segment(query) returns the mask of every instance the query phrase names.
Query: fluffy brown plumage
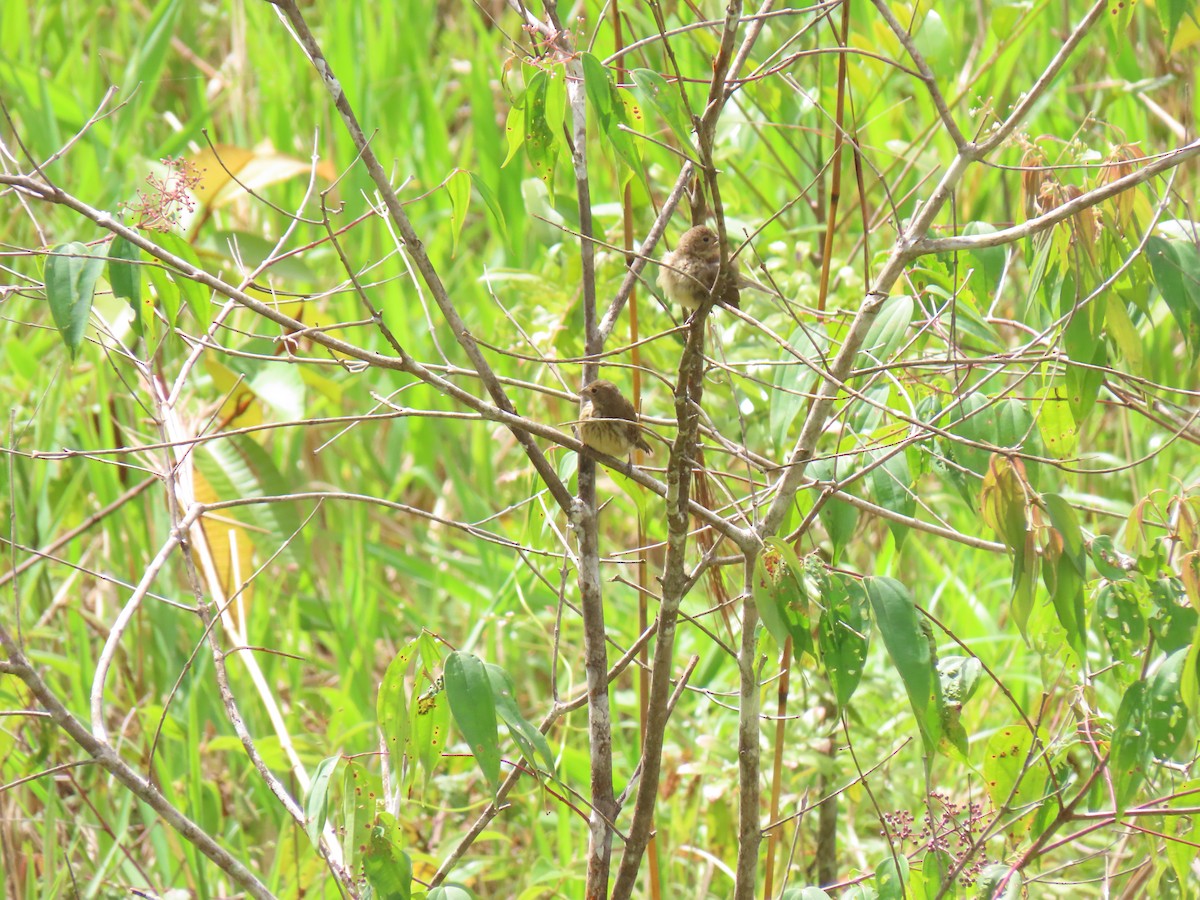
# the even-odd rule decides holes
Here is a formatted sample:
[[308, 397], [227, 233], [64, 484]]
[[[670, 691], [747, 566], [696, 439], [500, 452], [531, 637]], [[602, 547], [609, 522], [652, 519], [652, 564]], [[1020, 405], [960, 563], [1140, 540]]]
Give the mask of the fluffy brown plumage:
[[[706, 226], [696, 226], [684, 233], [676, 249], [663, 257], [657, 281], [667, 297], [690, 311], [696, 310], [709, 295], [717, 279], [720, 265], [720, 247], [717, 234]], [[715, 299], [717, 303], [734, 307], [740, 306], [739, 282], [741, 278], [736, 261], [730, 261], [730, 280]]]
[[635, 446], [651, 455], [653, 451], [641, 435], [634, 407], [613, 383], [605, 380], [596, 380], [587, 385], [580, 393], [581, 402], [579, 432], [584, 444], [601, 453], [618, 458], [626, 458]]

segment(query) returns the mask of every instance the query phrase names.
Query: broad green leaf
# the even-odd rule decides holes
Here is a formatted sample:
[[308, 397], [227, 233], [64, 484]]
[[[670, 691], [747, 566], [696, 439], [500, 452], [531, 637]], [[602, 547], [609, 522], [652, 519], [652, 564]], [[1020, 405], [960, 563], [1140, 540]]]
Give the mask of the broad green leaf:
[[[832, 554], [834, 565], [839, 560], [841, 553], [847, 545], [857, 526], [859, 515], [858, 509], [835, 496], [824, 497], [818, 516], [829, 537], [832, 548]], [[813, 479], [819, 482], [827, 482], [846, 475], [845, 471], [838, 471], [833, 460], [817, 460], [810, 465], [809, 472]], [[820, 488], [815, 488], [814, 492], [819, 494]]]
[[[1164, 841], [1166, 853], [1180, 883], [1187, 884], [1193, 876], [1191, 868], [1200, 853], [1200, 816], [1188, 816], [1178, 815], [1170, 818], [1175, 840], [1168, 839]], [[1168, 802], [1169, 807], [1174, 808], [1195, 806], [1196, 792], [1200, 790], [1200, 780], [1192, 780], [1173, 787], [1174, 794]]]
[[477, 174], [471, 173], [472, 183], [479, 193], [492, 216], [493, 221], [499, 229], [501, 237], [507, 238], [508, 230], [506, 217], [493, 188]]
[[1038, 428], [1044, 444], [1051, 455], [1060, 460], [1075, 457], [1078, 447], [1078, 429], [1067, 398], [1067, 390], [1063, 385], [1039, 390], [1032, 405], [1036, 411]]
[[842, 708], [849, 702], [861, 680], [869, 647], [870, 607], [865, 590], [857, 581], [836, 575], [820, 578], [821, 590], [820, 603], [823, 609], [818, 625], [818, 641], [821, 659], [825, 665], [837, 703]]
[[935, 680], [935, 669], [928, 637], [921, 625], [912, 599], [904, 585], [893, 578], [866, 578], [865, 586], [877, 626], [889, 655], [904, 685], [928, 754], [937, 749], [941, 736], [940, 711], [938, 707], [939, 688]]
[[[212, 321], [215, 307], [212, 301], [210, 289], [174, 270], [167, 269], [167, 274], [178, 290], [178, 294], [194, 317], [198, 327], [202, 330], [207, 329]], [[180, 236], [170, 233], [157, 235], [156, 243], [163, 249], [198, 269], [204, 268], [193, 246]], [[173, 324], [177, 324], [173, 315], [168, 318]]]
[[860, 352], [859, 365], [863, 367], [873, 367], [887, 362], [905, 341], [915, 308], [915, 303], [910, 295], [895, 295], [887, 298], [871, 326], [863, 343], [863, 348]]
[[1117, 665], [1118, 680], [1126, 687], [1137, 677], [1141, 663], [1141, 652], [1145, 645], [1147, 634], [1147, 624], [1138, 601], [1138, 590], [1131, 581], [1104, 584], [1096, 595], [1096, 609], [1101, 632], [1104, 636]]
[[525, 143], [526, 114], [525, 103], [526, 97], [522, 96], [521, 101], [510, 108], [507, 116], [505, 130], [507, 142], [507, 154], [501, 166], [507, 166]]
[[341, 759], [339, 754], [322, 760], [315, 769], [305, 803], [306, 831], [314, 847], [320, 846], [320, 838], [326, 823], [328, 810], [328, 796], [331, 780]]
[[371, 830], [362, 862], [364, 872], [377, 900], [410, 900], [412, 885], [412, 866], [410, 858], [400, 847], [399, 830], [393, 817], [385, 812], [379, 812]]
[[980, 872], [976, 888], [976, 897], [980, 900], [1019, 900], [1023, 895], [1023, 879], [1020, 872], [1014, 871], [1007, 865], [1000, 863], [994, 863], [987, 866]]
[[1063, 556], [1072, 563], [1080, 577], [1086, 577], [1086, 554], [1082, 532], [1075, 509], [1060, 495], [1051, 493], [1041, 495], [1049, 517], [1063, 545]]
[[1106, 333], [1118, 349], [1122, 358], [1128, 363], [1132, 371], [1141, 371], [1144, 365], [1144, 347], [1143, 340], [1130, 318], [1126, 300], [1114, 293], [1110, 293], [1107, 298]]
[[451, 200], [452, 208], [452, 256], [456, 256], [459, 241], [470, 203], [472, 177], [470, 173], [462, 169], [457, 169], [449, 178], [445, 184]]
[[525, 96], [525, 125], [524, 144], [529, 161], [549, 190], [553, 191], [553, 177], [558, 151], [558, 136], [547, 120], [547, 94], [549, 87], [549, 79], [545, 71], [540, 70], [531, 77]]
[[922, 861], [921, 871], [924, 881], [924, 890], [919, 895], [915, 892], [909, 896], [922, 897], [932, 900], [938, 896], [942, 885], [953, 866], [953, 860], [949, 853], [944, 851], [928, 851]]
[[[410, 734], [409, 739], [413, 754], [419, 762], [424, 778], [422, 793], [436, 769], [447, 741], [450, 719], [449, 703], [445, 691], [437, 685], [428, 685], [426, 690], [414, 698], [411, 707]], [[409, 766], [405, 785], [410, 787], [415, 780], [415, 767]]]
[[1111, 537], [1107, 535], [1098, 535], [1090, 542], [1090, 557], [1100, 576], [1114, 582], [1126, 579], [1129, 575], [1120, 564], [1120, 556]]
[[141, 258], [139, 249], [121, 235], [115, 235], [110, 244], [108, 254], [108, 279], [115, 296], [128, 300], [140, 325], [141, 275], [139, 263]]
[[500, 667], [490, 664], [485, 664], [497, 712], [505, 723], [526, 760], [533, 766], [540, 765], [553, 776], [555, 772], [554, 756], [544, 735], [531, 723], [522, 716], [515, 700], [515, 688], [509, 675]]
[[1177, 650], [1168, 657], [1154, 673], [1149, 682], [1144, 720], [1148, 733], [1150, 753], [1157, 759], [1168, 759], [1174, 756], [1187, 736], [1189, 723], [1189, 711], [1181, 696], [1181, 680], [1191, 647]]
[[444, 672], [445, 685], [454, 721], [466, 740], [493, 793], [498, 789], [501, 757], [499, 746], [495, 703], [489, 677], [484, 663], [472, 654], [456, 651], [447, 656]]
[[1188, 650], [1187, 656], [1180, 675], [1180, 691], [1181, 699], [1194, 717], [1200, 717], [1200, 630], [1198, 630]]
[[103, 270], [105, 258], [94, 254], [87, 246], [80, 242], [72, 242], [52, 248], [46, 263], [44, 277], [48, 303], [54, 322], [73, 359], [82, 344], [91, 311], [96, 282]]
[[909, 879], [909, 866], [908, 859], [902, 853], [894, 856], [889, 856], [876, 868], [876, 887], [880, 900], [902, 900], [906, 895], [906, 886]]
[[1148, 624], [1161, 650], [1168, 653], [1189, 645], [1196, 630], [1198, 622], [1197, 610], [1189, 605], [1178, 579], [1157, 577], [1149, 582], [1149, 596], [1152, 604]]
[[410, 663], [417, 649], [417, 642], [415, 638], [401, 648], [386, 669], [378, 691], [376, 705], [377, 725], [382, 733], [388, 754], [388, 762], [396, 782], [400, 780], [404, 771], [404, 751], [410, 735], [410, 724], [404, 680]]
[[[950, 414], [950, 432], [954, 435], [976, 443], [991, 446], [998, 446], [1000, 442], [994, 406], [989, 409], [989, 399], [981, 393], [975, 391], [965, 396]], [[985, 448], [956, 443], [953, 450], [954, 461], [981, 476], [987, 471], [991, 451]]]
[[1027, 495], [1021, 460], [994, 454], [984, 477], [980, 495], [980, 505], [983, 521], [994, 530], [1003, 543], [1014, 553], [1020, 553], [1024, 548], [1028, 539]]
[[781, 896], [780, 900], [832, 900], [829, 894], [818, 887], [809, 885], [802, 888], [788, 888]]
[[1041, 565], [1042, 576], [1060, 624], [1066, 637], [1078, 658], [1083, 659], [1086, 651], [1087, 637], [1087, 626], [1083, 602], [1083, 577], [1079, 574], [1076, 564], [1051, 548], [1047, 549]]
[[[1032, 736], [1023, 724], [1014, 724], [999, 729], [990, 736], [984, 750], [983, 772], [987, 791], [993, 806], [1020, 813], [1026, 813], [1030, 805], [1040, 799], [1035, 785], [1045, 779], [1035, 777], [1035, 769], [1041, 765], [1031, 750], [1033, 743]], [[1032, 819], [1027, 817], [1024, 821], [1024, 826], [1027, 830]]]
[[[790, 433], [793, 422], [800, 411], [808, 406], [819, 376], [815, 369], [796, 359], [792, 352], [780, 356], [774, 368], [773, 380], [775, 389], [771, 391], [769, 399], [769, 412], [770, 430], [778, 452], [788, 452], [791, 448]], [[821, 363], [828, 349], [828, 338], [822, 326], [800, 326], [793, 331], [787, 344], [795, 353], [817, 365]]]
[[446, 885], [434, 888], [425, 895], [425, 900], [475, 900], [476, 895], [467, 889], [457, 885]]
[[1194, 364], [1200, 351], [1200, 253], [1192, 244], [1182, 241], [1172, 241], [1154, 235], [1146, 243], [1145, 257], [1149, 260], [1155, 283], [1184, 337]]
[[597, 57], [590, 53], [582, 53], [581, 57], [585, 88], [588, 99], [595, 113], [597, 124], [619, 158], [632, 173], [641, 174], [642, 166], [632, 134], [626, 130], [629, 126], [624, 103], [607, 69]]
[[[885, 509], [912, 518], [916, 511], [916, 499], [913, 489], [913, 481], [906, 454], [901, 452], [888, 457], [883, 463], [872, 470], [871, 475], [872, 492], [876, 503]], [[897, 547], [901, 546], [910, 529], [907, 525], [888, 519], [886, 523], [891, 531]]]
[[946, 656], [938, 660], [937, 668], [943, 696], [947, 703], [965, 704], [977, 689], [983, 670], [982, 664], [978, 658], [969, 656]]
[[[979, 269], [986, 284], [989, 294], [993, 293], [999, 284], [1004, 268], [1007, 251], [1003, 246], [972, 250], [969, 254], [974, 266]], [[998, 230], [992, 224], [978, 221], [974, 221], [966, 224], [963, 228], [963, 236], [968, 236], [992, 234]]]
[[1146, 770], [1150, 761], [1150, 736], [1146, 721], [1149, 685], [1144, 681], [1138, 681], [1129, 686], [1123, 698], [1117, 714], [1111, 748], [1110, 769], [1117, 802], [1117, 813], [1122, 812], [1135, 797], [1146, 776]]
[[630, 72], [630, 76], [644, 101], [643, 106], [652, 106], [668, 124], [681, 146], [691, 155], [696, 155], [692, 139], [692, 127], [682, 101], [679, 91], [656, 72], [648, 69], [635, 69]]
[[794, 657], [798, 661], [804, 653], [813, 654], [811, 627], [808, 611], [808, 599], [803, 580], [803, 570], [790, 546], [776, 538], [766, 540], [767, 549], [757, 557], [755, 566], [754, 599], [764, 626], [781, 649], [791, 637]]

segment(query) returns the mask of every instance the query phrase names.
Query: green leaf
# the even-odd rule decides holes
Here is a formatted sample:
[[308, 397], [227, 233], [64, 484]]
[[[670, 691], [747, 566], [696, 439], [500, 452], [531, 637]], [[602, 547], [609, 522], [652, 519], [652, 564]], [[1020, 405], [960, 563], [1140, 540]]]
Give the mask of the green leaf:
[[862, 367], [870, 367], [886, 363], [905, 342], [916, 305], [910, 295], [895, 295], [887, 298], [871, 326], [860, 350]]
[[829, 894], [818, 887], [809, 885], [802, 888], [788, 888], [781, 896], [780, 900], [832, 900]]
[[417, 649], [417, 641], [414, 639], [402, 647], [387, 667], [377, 694], [376, 708], [377, 724], [382, 733], [388, 754], [388, 762], [395, 780], [400, 781], [404, 769], [404, 751], [410, 735], [410, 725], [404, 680], [410, 663]]
[[[829, 537], [832, 548], [833, 563], [837, 563], [841, 553], [848, 544], [857, 526], [859, 515], [858, 509], [833, 495], [824, 499], [818, 514], [819, 518]], [[809, 472], [817, 482], [833, 482], [838, 474], [833, 460], [818, 460], [810, 465]]]
[[80, 242], [72, 242], [52, 248], [46, 263], [44, 276], [48, 303], [54, 322], [73, 359], [82, 344], [91, 310], [96, 282], [103, 270], [105, 259], [93, 255], [87, 246]]
[[[871, 471], [872, 490], [876, 503], [885, 509], [912, 518], [916, 511], [916, 499], [913, 489], [913, 482], [906, 454], [899, 451]], [[886, 521], [898, 549], [910, 531], [909, 526], [890, 520]], [[871, 458], [877, 458], [878, 453], [874, 453]]]
[[1155, 283], [1184, 337], [1194, 364], [1200, 351], [1200, 253], [1192, 244], [1181, 241], [1171, 241], [1154, 235], [1147, 241], [1145, 255], [1150, 264]]
[[400, 849], [398, 837], [399, 830], [393, 817], [385, 812], [379, 812], [371, 830], [363, 860], [363, 870], [375, 894], [376, 900], [410, 900], [412, 883], [412, 864], [407, 854]]
[[994, 863], [985, 867], [981, 872], [977, 883], [976, 896], [979, 900], [1018, 900], [1022, 897], [1023, 879], [1020, 872], [1014, 871], [1009, 866], [1002, 863]]
[[507, 142], [507, 154], [501, 166], [502, 168], [508, 165], [524, 144], [525, 140], [525, 126], [527, 113], [525, 108], [526, 96], [522, 96], [521, 100], [510, 108], [507, 116], [505, 130]]
[[476, 174], [472, 172], [471, 177], [473, 185], [480, 195], [492, 216], [494, 222], [499, 230], [501, 237], [507, 239], [508, 233], [507, 221], [495, 192], [489, 184]]
[[825, 665], [837, 703], [842, 708], [848, 703], [861, 680], [869, 647], [870, 607], [865, 588], [855, 580], [839, 575], [819, 577], [821, 588], [820, 602], [824, 609], [818, 622], [818, 643], [821, 659]]
[[1120, 557], [1110, 536], [1106, 535], [1097, 535], [1090, 544], [1090, 556], [1098, 572], [1102, 577], [1114, 582], [1126, 579], [1128, 574], [1120, 564]]
[[889, 655], [904, 685], [928, 754], [938, 747], [941, 736], [941, 726], [938, 694], [940, 689], [935, 680], [935, 670], [929, 640], [918, 618], [914, 602], [903, 584], [892, 578], [867, 578], [865, 586], [879, 631]]
[[[1166, 853], [1180, 883], [1187, 884], [1193, 877], [1191, 867], [1200, 854], [1200, 816], [1175, 815], [1170, 817], [1175, 840], [1169, 838], [1164, 841]], [[1168, 806], [1175, 808], [1194, 806], [1196, 793], [1200, 790], [1200, 780], [1193, 779], [1182, 784], [1173, 785], [1173, 795], [1168, 801]]]
[[[450, 718], [449, 702], [445, 692], [440, 686], [431, 684], [423, 693], [414, 698], [411, 708], [409, 740], [411, 749], [419, 762], [424, 778], [422, 789], [423, 793], [441, 758], [441, 753], [447, 742]], [[405, 783], [407, 788], [413, 784], [416, 774], [415, 767], [409, 767]]]
[[1144, 719], [1148, 698], [1148, 682], [1139, 681], [1132, 684], [1126, 691], [1117, 714], [1111, 748], [1110, 768], [1116, 796], [1118, 816], [1135, 796], [1146, 775], [1146, 769], [1150, 762], [1150, 736]]
[[320, 838], [326, 823], [328, 810], [328, 796], [331, 780], [341, 759], [339, 754], [322, 760], [315, 769], [309, 789], [305, 804], [306, 831], [314, 847], [319, 847]]
[[1075, 457], [1078, 447], [1078, 428], [1069, 403], [1065, 386], [1055, 386], [1037, 391], [1033, 404], [1036, 411], [1038, 428], [1044, 444], [1051, 455], [1060, 460]]
[[618, 157], [632, 173], [642, 175], [642, 165], [632, 134], [627, 129], [629, 125], [624, 103], [607, 69], [595, 55], [586, 52], [581, 55], [585, 91], [596, 115], [597, 123]]
[[425, 900], [475, 900], [476, 895], [467, 889], [456, 885], [446, 885], [434, 888], [426, 894]]
[[983, 666], [978, 658], [969, 656], [947, 656], [938, 660], [937, 668], [943, 697], [947, 703], [965, 704], [975, 692], [983, 672]]
[[673, 87], [658, 73], [648, 69], [635, 69], [629, 73], [643, 100], [643, 105], [651, 105], [668, 124], [682, 148], [692, 156], [696, 153], [692, 138], [692, 130], [688, 115], [683, 106], [679, 91]]
[[1052, 493], [1041, 495], [1051, 522], [1063, 543], [1063, 556], [1071, 562], [1080, 577], [1086, 577], [1086, 554], [1082, 532], [1075, 509], [1060, 495]]
[[[988, 445], [998, 445], [1000, 441], [994, 408], [988, 410], [989, 399], [980, 392], [974, 392], [964, 397], [952, 413], [952, 423], [949, 429], [952, 434], [970, 441]], [[952, 457], [961, 465], [981, 476], [987, 471], [990, 454], [988, 449], [955, 443]]]
[[1156, 578], [1149, 583], [1149, 595], [1152, 605], [1148, 623], [1152, 633], [1163, 651], [1169, 653], [1190, 644], [1198, 623], [1198, 611], [1187, 604], [1187, 599], [1178, 580], [1171, 578]]
[[1200, 629], [1194, 637], [1189, 649], [1180, 677], [1180, 692], [1181, 698], [1193, 716], [1200, 717]]
[[1147, 636], [1147, 624], [1139, 603], [1137, 589], [1130, 581], [1104, 584], [1096, 595], [1096, 609], [1100, 628], [1116, 662], [1118, 680], [1126, 687], [1137, 677], [1141, 661], [1140, 655]]
[[465, 221], [469, 206], [471, 194], [472, 175], [463, 169], [457, 169], [446, 182], [446, 189], [450, 196], [452, 207], [452, 257], [457, 255], [458, 244]]
[[1188, 709], [1181, 695], [1181, 681], [1191, 647], [1178, 650], [1171, 654], [1154, 673], [1149, 682], [1144, 720], [1148, 734], [1150, 751], [1155, 758], [1166, 759], [1173, 757], [1187, 736], [1190, 717]]
[[909, 865], [907, 857], [901, 854], [886, 858], [876, 869], [876, 887], [880, 900], [902, 900], [906, 894], [906, 886], [909, 879]]
[[1196, 0], [1157, 0], [1156, 7], [1162, 28], [1166, 33], [1166, 46], [1170, 48], [1179, 25], [1184, 15], [1191, 15], [1195, 21], [1195, 13]]
[[530, 80], [525, 97], [525, 125], [524, 144], [529, 161], [549, 190], [553, 191], [553, 177], [558, 150], [558, 138], [547, 119], [547, 95], [549, 80], [545, 72], [538, 70]]
[[[196, 321], [198, 327], [203, 330], [208, 328], [212, 321], [215, 307], [212, 302], [210, 289], [176, 271], [167, 269], [166, 275], [177, 286], [179, 294]], [[158, 236], [157, 243], [160, 247], [197, 269], [204, 269], [193, 246], [183, 238], [171, 233], [165, 233]], [[169, 322], [176, 324], [174, 316], [169, 316]]]
[[445, 685], [454, 721], [466, 739], [479, 766], [494, 793], [499, 787], [500, 755], [495, 703], [488, 673], [482, 661], [472, 654], [456, 651], [448, 656], [444, 671]]
[[[1030, 752], [1034, 744], [1032, 736], [1023, 724], [1015, 724], [999, 729], [990, 736], [984, 750], [983, 771], [986, 789], [994, 807], [1025, 813], [1030, 804], [1039, 799], [1031, 769], [1037, 758]], [[1027, 817], [1025, 828], [1029, 827], [1031, 819]]]
[[754, 599], [764, 626], [781, 649], [791, 637], [794, 657], [798, 661], [804, 653], [813, 654], [811, 627], [808, 611], [808, 599], [802, 577], [803, 569], [790, 546], [776, 538], [768, 538], [766, 544], [768, 549], [759, 555], [755, 563]]
[[[975, 267], [979, 269], [983, 278], [986, 283], [989, 294], [995, 291], [999, 283], [1004, 270], [1006, 251], [1002, 245], [969, 251], [969, 255]], [[989, 223], [974, 221], [966, 224], [963, 229], [964, 236], [982, 235], [995, 233], [997, 229]]]
[[522, 716], [515, 700], [515, 688], [509, 675], [501, 667], [490, 664], [485, 664], [497, 712], [505, 723], [526, 760], [535, 767], [540, 763], [544, 769], [553, 775], [555, 771], [554, 755], [544, 735], [531, 723]]
[[141, 280], [140, 266], [136, 265], [141, 259], [140, 250], [123, 236], [115, 235], [110, 244], [108, 254], [108, 279], [115, 296], [128, 300], [133, 309], [136, 317], [140, 320]]
[[819, 376], [816, 371], [796, 358], [798, 356], [812, 360], [816, 363], [824, 359], [829, 345], [828, 337], [822, 326], [802, 326], [795, 329], [788, 340], [788, 346], [793, 352], [782, 354], [774, 368], [774, 389], [769, 394], [769, 415], [770, 429], [777, 450], [782, 453], [790, 450], [789, 432], [796, 417], [810, 402], [808, 397], [814, 389]]

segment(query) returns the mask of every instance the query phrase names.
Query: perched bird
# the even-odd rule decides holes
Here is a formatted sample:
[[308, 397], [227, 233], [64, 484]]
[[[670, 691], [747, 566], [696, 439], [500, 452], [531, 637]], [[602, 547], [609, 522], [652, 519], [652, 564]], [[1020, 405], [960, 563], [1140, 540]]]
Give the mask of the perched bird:
[[[676, 249], [663, 257], [657, 281], [669, 300], [678, 302], [689, 311], [694, 311], [707, 299], [717, 279], [720, 265], [720, 247], [717, 234], [707, 226], [695, 226], [683, 234]], [[730, 261], [730, 280], [715, 298], [717, 303], [738, 308], [740, 303], [739, 287], [744, 285], [736, 261]]]
[[605, 380], [596, 380], [587, 385], [580, 393], [581, 406], [579, 419], [581, 440], [587, 446], [601, 453], [618, 458], [626, 458], [635, 446], [651, 455], [653, 451], [641, 435], [634, 407], [613, 383]]

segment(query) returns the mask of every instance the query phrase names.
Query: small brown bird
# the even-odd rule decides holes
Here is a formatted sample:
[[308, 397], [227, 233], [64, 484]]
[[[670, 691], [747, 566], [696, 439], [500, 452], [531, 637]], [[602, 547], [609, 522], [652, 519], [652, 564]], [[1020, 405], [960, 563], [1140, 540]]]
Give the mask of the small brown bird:
[[[690, 311], [694, 311], [707, 299], [717, 279], [720, 262], [720, 247], [717, 234], [707, 226], [696, 226], [683, 234], [676, 249], [663, 257], [657, 281], [669, 300], [677, 302]], [[731, 280], [715, 299], [717, 303], [738, 308], [740, 303], [739, 287], [742, 280], [736, 261], [730, 261]]]
[[580, 393], [581, 405], [579, 418], [581, 439], [584, 444], [601, 453], [618, 458], [626, 458], [635, 446], [651, 455], [653, 451], [641, 435], [634, 407], [613, 383], [605, 380], [596, 380], [587, 385]]

